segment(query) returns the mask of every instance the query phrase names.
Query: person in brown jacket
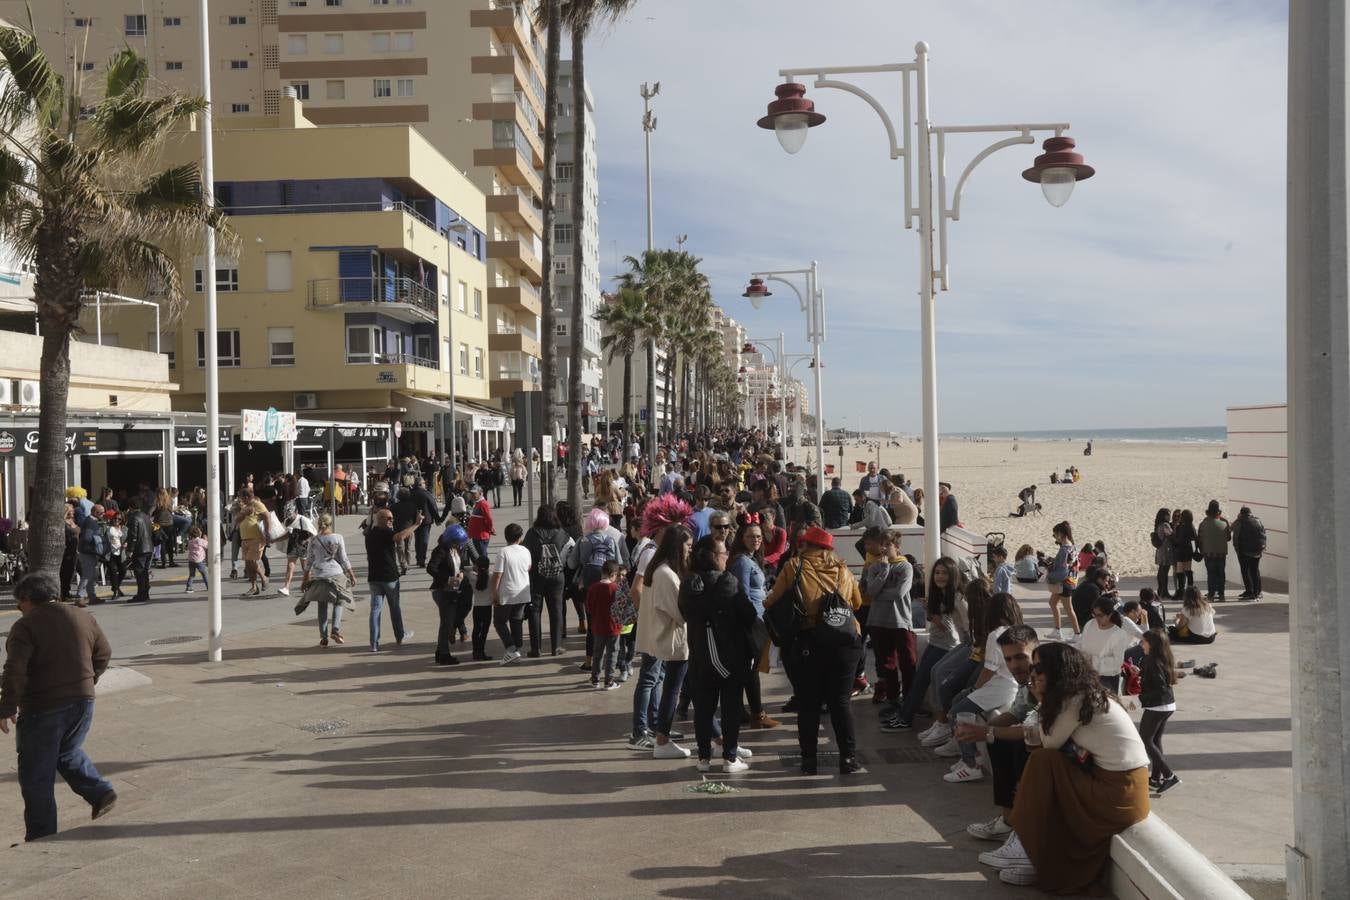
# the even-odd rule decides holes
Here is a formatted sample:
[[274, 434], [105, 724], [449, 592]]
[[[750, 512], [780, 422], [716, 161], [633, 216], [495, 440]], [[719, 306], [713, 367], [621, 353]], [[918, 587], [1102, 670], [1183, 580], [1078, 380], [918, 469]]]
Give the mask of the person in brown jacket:
[[792, 657], [793, 684], [798, 702], [798, 737], [803, 775], [817, 775], [817, 735], [822, 701], [828, 707], [838, 748], [841, 774], [851, 774], [862, 769], [856, 757], [856, 741], [850, 703], [853, 681], [863, 650], [860, 633], [847, 647], [817, 637], [818, 617], [824, 596], [835, 591], [852, 610], [857, 611], [863, 603], [859, 586], [847, 565], [833, 550], [833, 535], [819, 527], [810, 527], [803, 531], [798, 540], [799, 553], [782, 564], [772, 590], [764, 601], [765, 608], [772, 608], [798, 581], [804, 615], [798, 632], [790, 648], [784, 647], [784, 654]]
[[92, 724], [96, 681], [110, 664], [110, 644], [94, 618], [84, 611], [59, 603], [60, 591], [56, 582], [49, 574], [35, 573], [20, 578], [14, 590], [22, 616], [12, 627], [6, 644], [7, 656], [0, 678], [0, 732], [7, 734], [17, 715], [18, 776], [25, 807], [26, 841], [33, 841], [57, 832], [57, 812], [54, 785], [57, 772], [92, 808], [95, 820], [112, 810], [117, 798], [111, 784], [101, 776], [81, 746]]

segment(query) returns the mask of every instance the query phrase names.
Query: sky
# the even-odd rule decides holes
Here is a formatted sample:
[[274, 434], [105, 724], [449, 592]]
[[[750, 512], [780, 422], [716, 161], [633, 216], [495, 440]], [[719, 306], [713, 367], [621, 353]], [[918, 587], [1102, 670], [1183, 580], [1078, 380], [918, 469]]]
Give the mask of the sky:
[[[789, 352], [806, 352], [805, 318], [786, 287], [757, 312], [740, 296], [750, 271], [819, 265], [827, 306], [823, 405], [827, 426], [918, 432], [921, 421], [917, 230], [903, 227], [903, 162], [891, 159], [882, 120], [860, 98], [833, 89], [807, 90], [826, 119], [795, 157], [782, 152], [772, 132], [756, 128], [784, 68], [912, 62], [916, 40], [930, 45], [930, 111], [936, 126], [1065, 121], [1096, 176], [1078, 185], [1068, 205], [1055, 209], [1020, 174], [1041, 149], [1025, 144], [997, 151], [978, 167], [962, 195], [961, 220], [948, 223], [951, 289], [937, 298], [939, 426], [945, 432], [1222, 424], [1225, 406], [1285, 400], [1284, 191], [1286, 128], [1286, 3], [1266, 0], [1168, 2], [1081, 0], [1056, 12], [1035, 4], [962, 0], [778, 0], [642, 0], [626, 20], [597, 32], [586, 48], [600, 166], [601, 268], [607, 284], [625, 257], [646, 247], [641, 82], [660, 81], [653, 149], [655, 243], [668, 248], [683, 233], [712, 281], [715, 301], [759, 338], [786, 334]], [[961, 135], [947, 140], [949, 191], [970, 159], [999, 136]], [[900, 128], [900, 85], [896, 75], [849, 76], [884, 104]]]

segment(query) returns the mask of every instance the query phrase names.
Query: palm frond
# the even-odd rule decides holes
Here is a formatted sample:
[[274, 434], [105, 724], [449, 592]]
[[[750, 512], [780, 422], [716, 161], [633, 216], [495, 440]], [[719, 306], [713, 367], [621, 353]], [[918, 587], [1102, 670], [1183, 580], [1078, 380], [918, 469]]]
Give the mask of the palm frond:
[[95, 145], [102, 149], [120, 152], [142, 152], [158, 144], [168, 132], [204, 109], [207, 103], [203, 98], [174, 94], [152, 99], [131, 94], [107, 99], [97, 107], [92, 124]]
[[46, 123], [53, 121], [53, 116], [59, 118], [63, 102], [63, 81], [58, 71], [52, 67], [32, 31], [12, 26], [0, 27], [0, 74], [8, 74], [9, 82], [0, 95], [0, 122], [8, 132], [26, 121], [36, 120]]
[[149, 76], [148, 62], [129, 47], [124, 47], [114, 55], [109, 62], [106, 75], [105, 98], [121, 98], [125, 96], [139, 97], [143, 95]]

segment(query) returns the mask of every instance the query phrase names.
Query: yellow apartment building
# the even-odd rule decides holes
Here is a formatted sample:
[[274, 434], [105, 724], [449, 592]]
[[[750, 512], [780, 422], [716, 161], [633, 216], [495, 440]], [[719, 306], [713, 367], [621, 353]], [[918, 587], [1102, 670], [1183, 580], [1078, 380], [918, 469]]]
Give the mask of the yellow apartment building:
[[[483, 237], [483, 399], [498, 411], [509, 410], [517, 391], [537, 390], [542, 280], [543, 38], [534, 27], [527, 7], [503, 0], [211, 0], [210, 62], [216, 126], [226, 133], [217, 149], [217, 180], [263, 182], [396, 177], [382, 161], [359, 153], [384, 151], [388, 135], [416, 130], [390, 164], [406, 168], [416, 158], [426, 174], [439, 166], [462, 174], [487, 200], [465, 214]], [[199, 0], [42, 0], [31, 5], [42, 47], [71, 76], [89, 78], [94, 93], [105, 61], [127, 45], [147, 58], [153, 79], [177, 91], [201, 92]], [[291, 374], [224, 379], [245, 394], [266, 394], [265, 383], [285, 383], [285, 394], [315, 394], [326, 403], [339, 390], [350, 392], [354, 409], [380, 406], [375, 388], [355, 377], [304, 383], [310, 364], [298, 362]], [[239, 293], [264, 290], [268, 241], [285, 241], [292, 214], [244, 214]], [[319, 126], [388, 125], [371, 131], [371, 147], [347, 135], [352, 154], [320, 137], [259, 136], [259, 126], [282, 114], [288, 87], [296, 93], [308, 122]], [[333, 229], [335, 239], [355, 239], [367, 220], [380, 240], [392, 243], [394, 210], [304, 216], [303, 226]], [[292, 158], [267, 152], [249, 161], [244, 175], [228, 174], [223, 165], [242, 165], [232, 148], [246, 145], [269, 151], [297, 141], [307, 154]], [[417, 255], [428, 268], [435, 253], [434, 242], [415, 227], [394, 259]], [[185, 400], [201, 390], [189, 353], [180, 356]], [[240, 347], [240, 369], [261, 358], [265, 330]], [[27, 0], [0, 0], [0, 16], [27, 22]], [[293, 259], [293, 278], [305, 282], [323, 279], [299, 257]], [[250, 314], [253, 330], [295, 326], [265, 323], [261, 313]], [[314, 312], [333, 307], [320, 286]], [[307, 324], [296, 345], [323, 331]], [[403, 374], [395, 374], [400, 390], [415, 390]], [[350, 163], [366, 177], [335, 170]], [[469, 373], [478, 371], [470, 341]], [[370, 403], [355, 393], [371, 387]]]

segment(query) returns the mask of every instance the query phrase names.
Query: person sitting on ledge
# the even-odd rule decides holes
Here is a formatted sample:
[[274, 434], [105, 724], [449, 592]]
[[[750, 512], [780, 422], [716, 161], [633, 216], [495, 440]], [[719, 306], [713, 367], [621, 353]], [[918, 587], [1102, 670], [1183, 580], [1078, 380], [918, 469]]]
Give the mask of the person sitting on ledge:
[[1174, 624], [1168, 628], [1168, 637], [1172, 643], [1197, 644], [1212, 644], [1217, 635], [1212, 606], [1201, 594], [1196, 586], [1188, 585], [1182, 593], [1182, 611], [1176, 615]]
[[1019, 583], [1038, 583], [1041, 577], [1041, 567], [1037, 553], [1031, 545], [1023, 544], [1016, 552], [1014, 562], [1015, 575]]

